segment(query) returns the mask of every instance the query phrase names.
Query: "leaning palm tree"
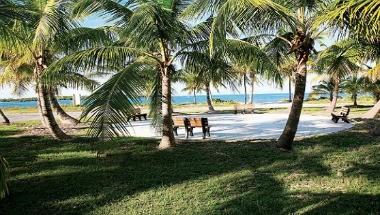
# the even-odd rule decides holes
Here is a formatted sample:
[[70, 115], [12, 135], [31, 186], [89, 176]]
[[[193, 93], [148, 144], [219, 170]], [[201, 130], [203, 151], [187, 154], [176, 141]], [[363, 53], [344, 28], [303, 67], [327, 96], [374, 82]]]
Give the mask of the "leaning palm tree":
[[176, 72], [176, 60], [187, 53], [186, 51], [192, 50], [193, 45], [207, 38], [207, 34], [202, 31], [206, 28], [202, 23], [198, 25], [188, 25], [178, 17], [182, 9], [189, 1], [159, 1], [151, 0], [121, 1], [103, 0], [101, 1], [80, 1], [74, 7], [73, 11], [78, 16], [86, 15], [94, 13], [107, 14], [107, 18], [114, 21], [119, 35], [118, 39], [114, 44], [80, 51], [64, 58], [53, 67], [58, 68], [64, 65], [72, 65], [87, 69], [122, 68], [103, 85], [86, 100], [83, 116], [88, 115], [93, 119], [91, 124], [90, 135], [102, 137], [109, 137], [128, 133], [128, 125], [127, 116], [133, 113], [133, 106], [139, 102], [138, 98], [143, 90], [144, 83], [138, 74], [148, 73], [155, 77], [150, 97], [151, 109], [156, 114], [150, 114], [158, 117], [153, 120], [160, 123], [160, 129], [162, 136], [159, 148], [163, 149], [175, 146], [172, 121], [172, 77]]
[[286, 150], [290, 150], [297, 130], [303, 104], [305, 91], [306, 81], [307, 66], [309, 58], [314, 49], [314, 41], [319, 38], [320, 32], [318, 28], [314, 28], [313, 25], [321, 10], [325, 5], [325, 1], [315, 0], [308, 1], [298, 0], [294, 1], [278, 0], [274, 1], [250, 0], [238, 0], [215, 1], [209, 0], [196, 0], [192, 6], [187, 9], [187, 14], [197, 16], [216, 15], [213, 25], [213, 31], [210, 45], [211, 49], [211, 54], [213, 54], [219, 49], [223, 50], [227, 35], [238, 37], [242, 34], [247, 35], [257, 34], [257, 35], [277, 32], [281, 28], [289, 32], [289, 38], [280, 37], [289, 44], [288, 53], [294, 53], [297, 61], [297, 69], [295, 73], [295, 89], [293, 102], [289, 117], [284, 130], [278, 141], [278, 147]]
[[319, 53], [316, 63], [315, 69], [318, 73], [327, 75], [334, 84], [333, 96], [332, 100], [328, 109], [329, 112], [333, 112], [336, 106], [340, 89], [339, 88], [342, 80], [347, 76], [355, 74], [359, 71], [360, 67], [358, 66], [360, 62], [360, 55], [358, 55], [358, 49], [355, 48], [356, 42], [348, 40], [349, 41], [342, 41], [334, 45]]
[[66, 31], [72, 27], [72, 24], [69, 20], [65, 9], [67, 5], [67, 1], [41, 1], [29, 0], [18, 3], [25, 8], [24, 13], [29, 16], [29, 20], [22, 22], [17, 22], [9, 23], [14, 26], [13, 28], [18, 36], [19, 44], [12, 49], [2, 50], [11, 58], [17, 56], [18, 65], [27, 64], [35, 66], [33, 72], [37, 80], [36, 89], [38, 100], [39, 108], [44, 125], [49, 129], [54, 137], [60, 139], [65, 139], [69, 137], [59, 128], [53, 115], [48, 95], [48, 90], [41, 78], [43, 75], [45, 70], [51, 61], [51, 49], [54, 44]]
[[1, 49], [3, 59], [7, 62], [6, 69], [14, 73], [21, 71], [29, 71], [34, 82], [38, 100], [38, 107], [43, 123], [50, 131], [53, 137], [59, 139], [69, 138], [62, 130], [57, 123], [53, 113], [53, 109], [51, 103], [53, 96], [52, 92], [58, 86], [62, 84], [61, 78], [65, 75], [65, 84], [76, 86], [81, 77], [73, 74], [69, 67], [58, 70], [51, 74], [47, 74], [47, 70], [54, 61], [68, 53], [88, 47], [93, 41], [99, 41], [99, 33], [92, 29], [83, 28], [79, 28], [75, 22], [71, 19], [68, 12], [71, 1], [47, 1], [29, 0], [17, 3], [24, 8], [23, 13], [29, 19], [23, 22], [16, 21], [9, 23], [12, 27], [13, 32], [17, 37], [17, 45], [6, 49]]

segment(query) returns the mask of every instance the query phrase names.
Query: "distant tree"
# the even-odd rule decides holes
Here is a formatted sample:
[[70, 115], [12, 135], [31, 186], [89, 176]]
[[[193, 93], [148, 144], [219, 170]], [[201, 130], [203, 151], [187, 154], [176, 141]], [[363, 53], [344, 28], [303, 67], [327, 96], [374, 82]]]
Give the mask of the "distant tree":
[[196, 94], [202, 90], [202, 84], [197, 75], [197, 74], [186, 72], [188, 73], [182, 73], [180, 77], [179, 76], [180, 81], [184, 83], [185, 85], [185, 87], [181, 90], [187, 92], [193, 95], [193, 103], [196, 104], [197, 104], [197, 98]]
[[355, 74], [359, 71], [360, 67], [358, 65], [360, 62], [360, 57], [357, 53], [357, 48], [354, 47], [358, 44], [354, 41], [349, 40], [345, 41], [342, 41], [338, 43], [331, 46], [319, 53], [317, 59], [315, 63], [316, 64], [315, 69], [319, 74], [323, 74], [329, 77], [329, 79], [333, 82], [334, 86], [333, 93], [333, 98], [328, 109], [329, 112], [333, 112], [336, 106], [339, 94], [341, 81], [346, 77], [350, 75]]
[[[333, 99], [334, 88], [335, 84], [331, 80], [327, 81], [323, 80], [324, 81], [320, 81], [318, 85], [315, 85], [312, 87], [313, 89], [312, 93], [315, 94], [324, 95], [328, 95], [328, 96], [330, 103]], [[341, 86], [338, 88], [341, 89]]]
[[343, 80], [342, 83], [342, 87], [344, 92], [350, 95], [352, 100], [355, 103], [353, 104], [356, 108], [358, 106], [357, 99], [358, 99], [358, 95], [362, 92], [364, 92], [365, 86], [365, 80], [363, 77], [359, 77], [356, 75], [354, 75], [350, 77]]

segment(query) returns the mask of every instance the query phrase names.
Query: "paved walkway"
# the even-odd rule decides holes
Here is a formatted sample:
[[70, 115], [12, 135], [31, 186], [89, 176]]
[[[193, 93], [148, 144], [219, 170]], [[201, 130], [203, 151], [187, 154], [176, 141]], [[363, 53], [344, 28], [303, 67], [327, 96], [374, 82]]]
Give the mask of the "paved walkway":
[[[214, 114], [216, 115], [198, 116], [190, 116], [193, 117], [207, 117], [211, 126], [211, 135], [210, 139], [217, 140], [235, 141], [240, 140], [265, 139], [277, 139], [281, 134], [286, 123], [288, 114], [249, 114], [245, 115], [223, 114]], [[332, 133], [348, 129], [352, 127], [352, 124], [344, 123], [340, 121], [338, 124], [333, 123], [330, 117], [324, 116], [320, 116], [302, 115], [297, 134], [297, 137], [304, 137]], [[140, 121], [132, 122], [132, 127], [129, 129], [132, 136], [145, 137], [160, 137], [151, 126], [149, 120], [147, 121]], [[190, 137], [190, 139], [202, 139], [201, 127], [194, 130], [194, 137]], [[176, 138], [185, 139], [185, 133], [183, 128], [179, 128], [178, 130], [179, 136]]]

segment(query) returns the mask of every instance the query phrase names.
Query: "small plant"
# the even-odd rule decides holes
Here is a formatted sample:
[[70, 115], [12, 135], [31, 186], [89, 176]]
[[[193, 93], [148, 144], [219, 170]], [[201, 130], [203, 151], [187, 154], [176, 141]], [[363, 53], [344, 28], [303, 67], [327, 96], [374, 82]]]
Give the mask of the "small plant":
[[8, 193], [9, 195], [8, 185], [7, 187], [7, 182], [9, 174], [9, 167], [8, 163], [5, 159], [4, 157], [0, 156], [0, 199], [4, 198]]

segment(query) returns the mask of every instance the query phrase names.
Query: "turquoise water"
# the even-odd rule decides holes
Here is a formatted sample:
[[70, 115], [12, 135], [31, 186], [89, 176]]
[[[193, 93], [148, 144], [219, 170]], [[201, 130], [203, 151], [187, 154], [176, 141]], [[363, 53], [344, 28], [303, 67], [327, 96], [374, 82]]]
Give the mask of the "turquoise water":
[[[278, 103], [288, 99], [288, 94], [280, 93], [275, 94], [254, 94], [254, 103], [259, 104], [265, 104]], [[23, 102], [19, 101], [13, 101], [9, 102], [0, 102], [0, 108], [9, 107], [36, 107], [38, 102], [34, 101], [27, 101]], [[244, 95], [214, 95], [212, 99], [220, 99], [225, 101], [244, 102]], [[173, 104], [188, 104], [193, 103], [193, 96], [173, 96]], [[200, 94], [197, 98], [197, 103], [206, 103], [206, 96]], [[69, 100], [64, 100], [58, 101], [63, 105], [71, 105], [73, 100]], [[145, 99], [142, 99], [142, 103], [145, 103]]]

